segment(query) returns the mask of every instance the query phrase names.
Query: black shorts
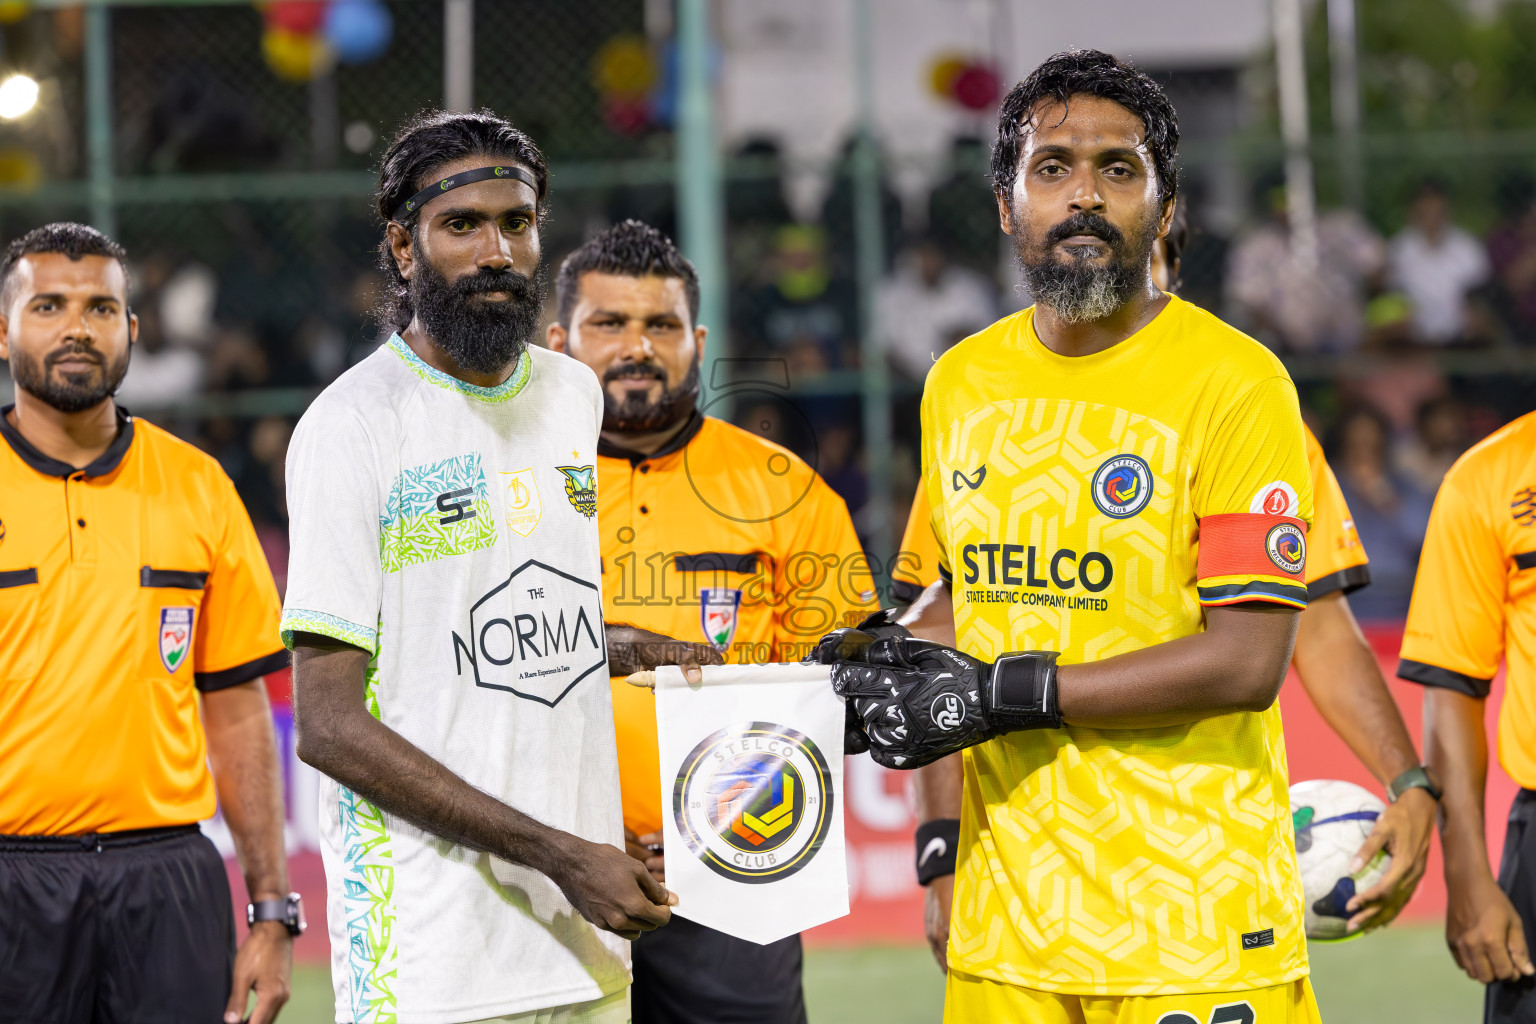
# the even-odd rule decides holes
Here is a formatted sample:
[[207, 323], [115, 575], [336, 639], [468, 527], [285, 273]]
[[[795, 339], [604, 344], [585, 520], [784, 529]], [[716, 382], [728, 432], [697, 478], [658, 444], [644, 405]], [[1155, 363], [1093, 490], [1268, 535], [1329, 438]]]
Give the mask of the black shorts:
[[764, 946], [739, 939], [674, 915], [666, 926], [644, 934], [632, 944], [634, 982], [631, 992], [632, 1024], [806, 1024], [806, 1015], [801, 981], [802, 951], [798, 934]]
[[[1522, 919], [1528, 949], [1536, 956], [1536, 790], [1522, 789], [1516, 796], [1511, 809], [1500, 863], [1499, 884]], [[1536, 978], [1524, 978], [1514, 982], [1496, 981], [1487, 987], [1485, 1002], [1485, 1024], [1536, 1024]]]
[[0, 1022], [39, 1024], [116, 1024], [120, 1022], [220, 1022], [231, 988], [235, 938], [231, 898], [223, 861], [211, 842], [194, 825], [80, 837], [0, 837]]

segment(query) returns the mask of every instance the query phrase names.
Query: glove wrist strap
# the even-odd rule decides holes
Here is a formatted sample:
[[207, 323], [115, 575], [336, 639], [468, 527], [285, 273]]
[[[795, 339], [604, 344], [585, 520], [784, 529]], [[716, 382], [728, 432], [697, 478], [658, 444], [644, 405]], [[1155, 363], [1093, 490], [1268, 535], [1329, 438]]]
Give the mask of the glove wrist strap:
[[989, 725], [1005, 732], [1039, 728], [1060, 728], [1063, 724], [1059, 709], [1057, 685], [1057, 661], [1060, 653], [1049, 651], [1032, 651], [1005, 654], [994, 662], [985, 692], [984, 711]]
[[936, 819], [920, 824], [917, 828], [915, 838], [917, 876], [919, 884], [925, 886], [939, 877], [955, 874], [959, 841], [960, 819]]

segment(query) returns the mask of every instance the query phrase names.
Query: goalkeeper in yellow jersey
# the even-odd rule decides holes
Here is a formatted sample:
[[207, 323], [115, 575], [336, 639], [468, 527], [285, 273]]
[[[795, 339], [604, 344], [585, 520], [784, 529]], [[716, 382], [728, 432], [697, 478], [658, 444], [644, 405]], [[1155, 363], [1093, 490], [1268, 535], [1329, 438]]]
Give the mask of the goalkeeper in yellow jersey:
[[1153, 246], [1174, 217], [1178, 124], [1164, 93], [1149, 77], [1106, 53], [1076, 51], [1053, 56], [1010, 92], [1001, 109], [992, 171], [1003, 228], [1012, 238], [1036, 304], [962, 342], [939, 359], [926, 382], [922, 408], [923, 481], [955, 622], [956, 649], [918, 639], [883, 621], [829, 635], [819, 651], [875, 759], [894, 768], [915, 768], [964, 749], [964, 797], [948, 962], [946, 1021], [1016, 1020], [1054, 1024], [1204, 1024], [1314, 1022], [1277, 696], [1307, 593], [1304, 558], [1313, 497], [1295, 388], [1270, 352], [1208, 314], [1154, 288], [1149, 272]]
[[[1325, 720], [1383, 785], [1392, 804], [1376, 823], [1361, 856], [1362, 863], [1382, 847], [1392, 856], [1391, 867], [1377, 885], [1358, 894], [1348, 909], [1350, 930], [1378, 928], [1390, 922], [1411, 898], [1424, 872], [1436, 814], [1439, 783], [1421, 763], [1399, 709], [1385, 683], [1374, 654], [1356, 622], [1346, 595], [1370, 583], [1367, 555], [1337, 481], [1313, 433], [1303, 427], [1314, 498], [1314, 519], [1308, 534], [1306, 580], [1309, 604], [1300, 617], [1292, 661], [1304, 689]], [[926, 889], [925, 932], [941, 966], [945, 963], [962, 792], [962, 755], [951, 755], [919, 771], [915, 783], [918, 877]], [[920, 488], [914, 498], [892, 576], [896, 599], [912, 606], [900, 620], [916, 635], [946, 643], [954, 642], [954, 622], [948, 589], [939, 584], [938, 555], [926, 493]], [[1154, 248], [1151, 278], [1160, 290], [1176, 292], [1186, 232], [1182, 201], [1170, 231]]]

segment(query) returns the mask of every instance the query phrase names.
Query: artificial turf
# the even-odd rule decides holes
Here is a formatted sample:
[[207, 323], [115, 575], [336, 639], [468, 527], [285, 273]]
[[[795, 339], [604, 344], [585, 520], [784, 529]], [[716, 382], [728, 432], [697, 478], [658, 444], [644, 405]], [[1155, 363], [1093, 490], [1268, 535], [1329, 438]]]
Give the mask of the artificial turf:
[[[1347, 1024], [1472, 1024], [1481, 1019], [1482, 988], [1457, 970], [1445, 947], [1439, 925], [1393, 927], [1348, 943], [1314, 946], [1311, 952], [1314, 985], [1324, 1022]], [[805, 987], [811, 1024], [937, 1024], [941, 1020], [943, 979], [926, 949], [906, 946], [845, 949], [814, 948], [806, 952]], [[282, 1024], [327, 1024], [334, 1019], [328, 967], [302, 963], [295, 966], [292, 999], [280, 1018]]]

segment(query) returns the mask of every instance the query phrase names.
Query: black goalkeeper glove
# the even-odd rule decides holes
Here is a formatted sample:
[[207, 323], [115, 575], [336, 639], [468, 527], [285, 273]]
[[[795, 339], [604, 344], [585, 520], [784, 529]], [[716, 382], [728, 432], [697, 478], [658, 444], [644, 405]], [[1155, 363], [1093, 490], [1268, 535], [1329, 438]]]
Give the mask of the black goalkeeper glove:
[[877, 763], [896, 769], [915, 769], [1004, 733], [1025, 729], [1062, 727], [1056, 691], [1056, 652], [1007, 653], [991, 664], [939, 644], [910, 637], [888, 634], [863, 645], [860, 660], [837, 660], [832, 671], [833, 690], [846, 699], [850, 715], [855, 717]]
[[[802, 662], [809, 664], [835, 665], [841, 662], [862, 661], [869, 646], [878, 639], [886, 637], [911, 637], [910, 632], [896, 623], [897, 613], [895, 609], [882, 609], [865, 618], [858, 626], [840, 628], [824, 636]], [[853, 703], [849, 701], [846, 705], [845, 734], [845, 753], [858, 754], [869, 751], [870, 745]]]

